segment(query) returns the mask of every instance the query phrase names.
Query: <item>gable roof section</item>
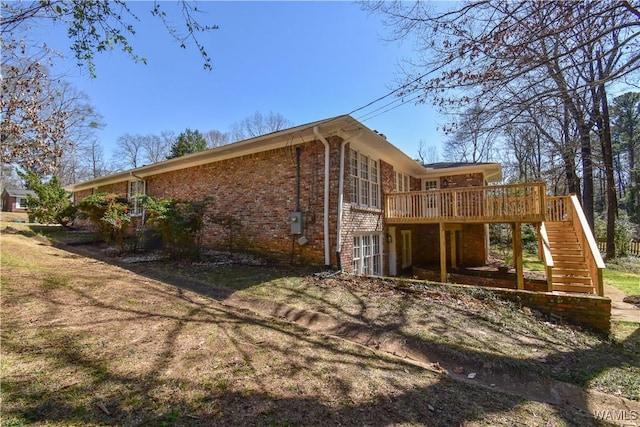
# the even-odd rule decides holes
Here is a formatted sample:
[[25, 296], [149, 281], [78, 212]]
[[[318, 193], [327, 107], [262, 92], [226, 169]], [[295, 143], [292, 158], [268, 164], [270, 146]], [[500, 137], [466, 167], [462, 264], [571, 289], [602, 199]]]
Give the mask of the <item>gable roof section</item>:
[[238, 157], [242, 156], [304, 143], [317, 139], [314, 133], [315, 128], [325, 138], [336, 136], [346, 139], [350, 139], [351, 143], [366, 147], [370, 153], [384, 159], [393, 159], [394, 163], [402, 166], [410, 173], [417, 175], [425, 173], [425, 168], [378, 134], [347, 114], [335, 117], [317, 121], [207, 150], [121, 172], [81, 183], [74, 184], [64, 187], [71, 192], [80, 191], [133, 179], [143, 179], [150, 176]]
[[36, 195], [34, 191], [33, 190], [21, 189], [17, 189], [5, 188], [4, 191], [11, 197], [27, 197], [27, 195], [31, 195], [34, 196]]

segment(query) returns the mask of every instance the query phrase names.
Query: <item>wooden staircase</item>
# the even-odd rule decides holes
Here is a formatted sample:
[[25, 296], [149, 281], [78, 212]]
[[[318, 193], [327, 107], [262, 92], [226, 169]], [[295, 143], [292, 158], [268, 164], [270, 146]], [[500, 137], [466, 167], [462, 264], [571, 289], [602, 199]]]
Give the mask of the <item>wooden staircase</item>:
[[595, 289], [580, 241], [572, 223], [566, 221], [544, 222], [548, 238], [549, 247], [554, 263], [551, 274], [552, 287], [553, 291], [573, 292], [582, 293], [597, 294], [597, 290]]

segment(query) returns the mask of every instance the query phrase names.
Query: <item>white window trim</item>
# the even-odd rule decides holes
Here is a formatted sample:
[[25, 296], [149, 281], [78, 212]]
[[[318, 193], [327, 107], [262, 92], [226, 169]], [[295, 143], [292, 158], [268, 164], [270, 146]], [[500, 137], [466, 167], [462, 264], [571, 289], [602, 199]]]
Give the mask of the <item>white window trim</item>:
[[[381, 208], [380, 169], [380, 161], [367, 154], [351, 148], [350, 155], [350, 167], [349, 171], [352, 179], [352, 204], [357, 206], [380, 209]], [[367, 164], [363, 165], [363, 158], [367, 158]], [[361, 176], [367, 174], [366, 178]], [[362, 199], [366, 199], [365, 203]], [[371, 178], [375, 175], [374, 179]]]
[[15, 208], [18, 209], [26, 209], [27, 207], [27, 200], [29, 200], [25, 197], [16, 197]]
[[[131, 216], [142, 216], [143, 212], [142, 202], [139, 197], [146, 195], [146, 182], [143, 180], [134, 180], [128, 182], [128, 199], [131, 205]], [[134, 184], [137, 184], [137, 187], [134, 192], [133, 188]], [[140, 193], [140, 182], [142, 185], [142, 190]]]
[[[439, 180], [440, 179], [437, 178], [433, 179], [423, 179], [423, 187], [425, 191], [434, 190], [436, 190], [440, 188]], [[434, 184], [435, 182], [435, 186], [429, 184]]]
[[394, 171], [394, 192], [411, 192], [411, 179], [410, 175], [403, 172]]
[[354, 274], [362, 275], [381, 276], [383, 272], [383, 260], [382, 233], [365, 233], [354, 235], [353, 240], [354, 244], [353, 249], [353, 264], [352, 266]]

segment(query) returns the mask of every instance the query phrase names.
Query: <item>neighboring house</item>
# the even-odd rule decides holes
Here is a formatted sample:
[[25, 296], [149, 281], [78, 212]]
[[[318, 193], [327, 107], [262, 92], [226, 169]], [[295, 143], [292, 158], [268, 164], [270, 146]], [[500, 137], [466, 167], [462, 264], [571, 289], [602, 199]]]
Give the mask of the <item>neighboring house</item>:
[[27, 197], [29, 194], [35, 196], [35, 193], [31, 190], [19, 189], [15, 189], [5, 188], [2, 193], [2, 211], [7, 212], [27, 212]]
[[[382, 135], [368, 128], [349, 115], [323, 120], [73, 185], [66, 188], [74, 193], [75, 204], [95, 192], [113, 192], [135, 200], [137, 195], [195, 201], [211, 197], [208, 214], [230, 216], [241, 223], [240, 236], [233, 239], [247, 249], [281, 260], [316, 264], [358, 274], [377, 275], [397, 275], [415, 265], [435, 264], [441, 268], [441, 277], [445, 280], [448, 267], [484, 265], [489, 254], [488, 224], [492, 222], [512, 223], [518, 232], [520, 223], [542, 224], [547, 216], [545, 184], [532, 183], [510, 186], [487, 185], [502, 180], [501, 165], [494, 163], [443, 163], [421, 165], [394, 146]], [[208, 220], [202, 234], [203, 245], [226, 246], [227, 232], [223, 227]], [[521, 255], [514, 255], [522, 276]], [[134, 206], [134, 211], [142, 216], [142, 206]]]

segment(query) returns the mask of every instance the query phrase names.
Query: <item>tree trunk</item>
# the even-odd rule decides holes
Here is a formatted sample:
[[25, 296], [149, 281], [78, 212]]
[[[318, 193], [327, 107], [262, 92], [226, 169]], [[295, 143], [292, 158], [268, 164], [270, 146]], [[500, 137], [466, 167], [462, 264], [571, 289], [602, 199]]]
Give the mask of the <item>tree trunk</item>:
[[607, 225], [606, 227], [607, 231], [606, 252], [605, 259], [614, 259], [616, 255], [615, 242], [615, 222], [617, 215], [617, 195], [615, 185], [615, 181], [611, 131], [610, 126], [610, 120], [606, 94], [604, 85], [600, 85], [600, 94], [602, 106], [600, 137], [606, 180]]
[[579, 123], [578, 127], [580, 136], [581, 148], [583, 189], [582, 198], [582, 204], [585, 216], [590, 227], [593, 233], [594, 227], [594, 203], [593, 167], [590, 128], [583, 118], [581, 117], [576, 119]]

